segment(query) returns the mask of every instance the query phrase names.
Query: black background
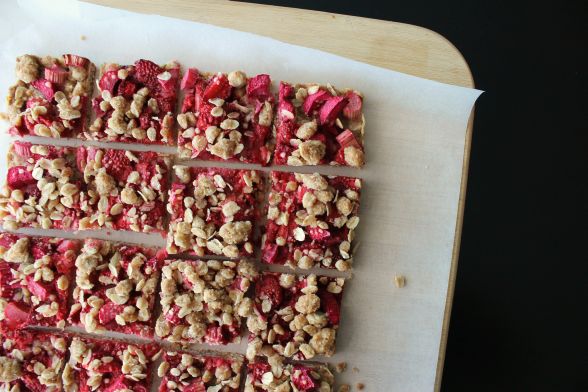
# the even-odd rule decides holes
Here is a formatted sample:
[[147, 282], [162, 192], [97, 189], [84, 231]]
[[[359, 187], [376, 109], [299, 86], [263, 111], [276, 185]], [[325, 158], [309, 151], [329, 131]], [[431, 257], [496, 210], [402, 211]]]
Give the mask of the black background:
[[431, 29], [445, 36], [461, 51], [471, 68], [477, 87], [486, 91], [477, 102], [461, 251], [442, 387], [442, 391], [588, 391], [588, 295], [588, 232], [587, 228], [588, 180], [588, 123], [586, 62], [588, 17], [586, 1], [563, 2], [461, 1], [410, 1], [380, 2], [367, 0], [273, 1], [256, 2], [340, 13], [414, 24]]

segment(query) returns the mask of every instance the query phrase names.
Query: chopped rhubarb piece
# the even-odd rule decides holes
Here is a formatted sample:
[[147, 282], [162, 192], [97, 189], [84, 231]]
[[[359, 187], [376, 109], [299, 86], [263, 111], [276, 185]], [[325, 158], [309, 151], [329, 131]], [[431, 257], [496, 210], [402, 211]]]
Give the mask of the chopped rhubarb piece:
[[[64, 327], [68, 306], [69, 282], [73, 281], [73, 273], [74, 261], [80, 246], [78, 241], [64, 239], [52, 237], [33, 237], [4, 233], [0, 233], [0, 330], [16, 330], [31, 325], [57, 327]], [[68, 250], [63, 249], [63, 243], [68, 243]]]
[[[362, 112], [363, 101], [360, 94], [352, 90], [338, 90], [329, 85], [325, 86], [313, 84], [300, 84], [292, 85], [281, 81], [278, 106], [278, 114], [275, 125], [276, 133], [276, 145], [274, 163], [280, 165], [300, 166], [307, 165], [339, 165], [355, 167], [362, 167], [364, 163], [364, 149], [363, 145], [364, 119]], [[352, 138], [354, 143], [346, 142]], [[342, 145], [341, 140], [348, 144]]]
[[167, 260], [162, 272], [161, 297], [162, 312], [156, 323], [156, 332], [158, 336], [171, 342], [184, 344], [195, 343], [205, 343], [213, 345], [223, 345], [239, 342], [242, 317], [247, 317], [252, 312], [252, 300], [244, 296], [250, 285], [257, 275], [254, 265], [250, 261], [188, 260]]
[[305, 276], [271, 272], [264, 272], [256, 282], [254, 304], [247, 321], [247, 326], [250, 332], [247, 358], [252, 361], [257, 355], [272, 356], [276, 354], [299, 360], [311, 359], [316, 356], [331, 356], [335, 351], [336, 332], [339, 326], [340, 314], [340, 307], [345, 279], [312, 275]]
[[178, 390], [173, 386], [182, 386], [181, 390], [185, 392], [203, 392], [210, 391], [237, 392], [239, 388], [241, 376], [241, 370], [243, 363], [243, 358], [237, 355], [225, 356], [197, 356], [192, 354], [181, 352], [164, 352], [163, 361], [159, 366], [158, 371], [158, 376], [162, 378], [158, 391], [161, 392], [169, 392]]
[[5, 332], [0, 345], [0, 391], [18, 391], [53, 392], [62, 390], [60, 375], [63, 365], [67, 348], [67, 338], [59, 334], [48, 333], [37, 331], [22, 331]]
[[77, 151], [77, 159], [79, 170], [83, 172], [86, 190], [80, 197], [80, 207], [85, 215], [79, 224], [81, 230], [103, 228], [141, 232], [164, 232], [165, 197], [167, 192], [167, 177], [170, 158], [166, 155], [150, 152], [133, 152], [126, 150], [100, 149], [92, 147], [80, 147]]
[[89, 392], [93, 391], [106, 392], [124, 391], [145, 392], [149, 391], [151, 387], [151, 375], [153, 368], [153, 363], [161, 354], [161, 349], [155, 343], [145, 344], [132, 344], [111, 340], [99, 340], [76, 336], [72, 338], [69, 350], [69, 361], [65, 364], [62, 376], [64, 391], [70, 391]]
[[265, 240], [262, 246], [262, 262], [270, 264], [285, 264], [291, 267], [307, 269], [317, 266], [345, 271], [351, 268], [354, 231], [359, 222], [358, 210], [361, 187], [361, 180], [349, 177], [329, 177], [316, 174], [305, 174], [278, 172], [270, 172], [271, 186], [267, 216], [268, 220], [265, 226]]
[[0, 192], [0, 216], [4, 229], [14, 230], [20, 227], [30, 227], [48, 229], [53, 228], [57, 229], [72, 230], [77, 228], [81, 213], [79, 205], [81, 186], [80, 175], [75, 168], [75, 154], [73, 148], [41, 145], [35, 145], [25, 142], [16, 141], [9, 146], [7, 180]]
[[165, 254], [159, 254], [156, 248], [145, 248], [127, 244], [90, 239], [85, 241], [82, 251], [75, 261], [77, 285], [73, 292], [74, 305], [72, 307], [68, 318], [71, 323], [83, 325], [87, 332], [103, 332], [107, 330], [137, 335], [144, 337], [152, 337], [154, 321], [153, 310], [159, 273]]
[[167, 210], [171, 214], [167, 245], [169, 254], [186, 253], [197, 256], [210, 255], [220, 255], [233, 258], [253, 255], [256, 242], [254, 224], [260, 216], [259, 205], [262, 199], [263, 179], [259, 172], [251, 170], [238, 170], [214, 168], [194, 168], [178, 165], [174, 167], [176, 178], [170, 189]]
[[42, 58], [31, 55], [24, 55], [17, 58], [16, 63], [16, 69], [17, 83], [9, 89], [7, 100], [11, 134], [20, 136], [31, 135], [56, 138], [77, 136], [85, 131], [89, 117], [88, 114], [94, 82], [95, 66], [86, 58], [68, 54], [58, 58], [46, 57]]
[[181, 112], [177, 118], [180, 129], [178, 136], [178, 150], [181, 158], [191, 158], [203, 160], [237, 161], [265, 165], [269, 164], [273, 147], [270, 136], [273, 117], [274, 98], [270, 92], [271, 81], [269, 76], [264, 74], [249, 78], [241, 71], [232, 72], [227, 75], [220, 73], [215, 75], [199, 73], [194, 69], [189, 69], [184, 78], [186, 82], [186, 93]]
[[282, 365], [280, 361], [272, 367], [264, 360], [258, 359], [247, 364], [247, 375], [245, 383], [245, 392], [251, 392], [274, 391], [291, 391], [290, 386], [294, 386], [297, 391], [311, 392], [332, 391], [334, 387], [335, 377], [326, 365], [315, 363], [293, 364]]
[[102, 67], [99, 83], [100, 95], [92, 100], [92, 106], [96, 116], [95, 120], [83, 136], [91, 140], [124, 142], [132, 143], [174, 145], [174, 117], [179, 77], [179, 65], [175, 62], [160, 66], [148, 60], [137, 60], [134, 65], [126, 65], [109, 64]]

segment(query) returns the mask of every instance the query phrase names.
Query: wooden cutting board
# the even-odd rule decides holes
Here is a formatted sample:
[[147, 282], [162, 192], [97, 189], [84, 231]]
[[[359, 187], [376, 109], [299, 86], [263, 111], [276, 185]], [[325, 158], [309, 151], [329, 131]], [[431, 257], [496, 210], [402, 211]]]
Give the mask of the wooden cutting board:
[[[412, 25], [337, 14], [281, 7], [215, 0], [128, 0], [124, 1], [110, 0], [90, 0], [89, 2], [112, 7], [116, 7], [140, 13], [155, 14], [206, 23], [267, 36], [292, 44], [318, 49], [377, 66], [445, 83], [467, 87], [474, 87], [474, 81], [467, 63], [459, 51], [444, 37], [430, 30]], [[435, 386], [435, 391], [440, 389], [444, 358], [456, 275], [464, 207], [473, 120], [473, 111], [466, 132], [464, 164], [451, 270]]]

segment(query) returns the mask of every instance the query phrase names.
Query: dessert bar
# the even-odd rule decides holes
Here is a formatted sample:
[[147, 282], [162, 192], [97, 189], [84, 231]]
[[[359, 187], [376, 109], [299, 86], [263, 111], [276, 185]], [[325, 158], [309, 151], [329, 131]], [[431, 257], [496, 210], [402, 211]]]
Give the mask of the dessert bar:
[[208, 160], [238, 161], [265, 165], [269, 163], [273, 147], [270, 141], [273, 112], [274, 98], [270, 91], [271, 81], [269, 75], [261, 74], [250, 78], [240, 71], [235, 71], [228, 74], [204, 74], [191, 67], [185, 73], [181, 83], [181, 88], [184, 93], [184, 97], [181, 112], [177, 117], [179, 127], [178, 142], [179, 154], [181, 158], [193, 158]]
[[352, 244], [355, 230], [359, 222], [358, 210], [361, 187], [361, 179], [337, 176], [330, 177], [317, 174], [303, 174], [272, 171], [270, 175], [271, 183], [271, 191], [268, 198], [268, 205], [266, 231], [262, 247], [262, 259], [264, 263], [280, 264], [307, 269], [317, 266], [345, 271], [350, 269], [352, 260]]
[[244, 392], [260, 392], [264, 391], [273, 392], [299, 391], [312, 392], [329, 392], [334, 390], [334, 376], [327, 366], [322, 364], [292, 364], [282, 365], [280, 361], [275, 361], [271, 364], [265, 361], [259, 359], [254, 362], [248, 364]]
[[95, 67], [87, 58], [71, 54], [66, 54], [58, 58], [48, 56], [44, 57], [39, 57], [31, 55], [22, 55], [16, 59], [16, 75], [18, 82], [10, 88], [7, 99], [9, 120], [11, 125], [9, 133], [16, 136], [32, 135], [55, 138], [76, 136], [84, 132], [87, 126], [89, 109], [93, 86]]

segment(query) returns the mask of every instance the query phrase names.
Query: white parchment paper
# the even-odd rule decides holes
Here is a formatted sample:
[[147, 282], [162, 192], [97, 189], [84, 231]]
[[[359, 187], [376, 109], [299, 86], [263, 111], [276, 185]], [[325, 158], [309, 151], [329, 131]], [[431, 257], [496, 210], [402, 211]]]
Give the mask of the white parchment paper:
[[[75, 53], [89, 58], [98, 65], [104, 62], [131, 63], [142, 57], [162, 63], [177, 59], [183, 65], [207, 71], [231, 71], [239, 68], [250, 74], [269, 73], [276, 84], [280, 80], [329, 83], [362, 91], [365, 99], [367, 165], [364, 170], [350, 173], [364, 178], [360, 228], [356, 239], [360, 244], [354, 260], [355, 274], [346, 286], [337, 353], [329, 362], [347, 361], [350, 370], [338, 376], [341, 382], [364, 383], [367, 391], [431, 391], [434, 387], [458, 209], [466, 128], [473, 105], [481, 91], [441, 84], [372, 66], [315, 50], [294, 46], [263, 37], [207, 25], [157, 16], [140, 15], [68, 0], [1, 2], [0, 7], [0, 90], [4, 92], [13, 81], [15, 56], [25, 53], [59, 55], [65, 53]], [[163, 245], [163, 238], [156, 236], [120, 236], [116, 239], [132, 239], [153, 245]], [[10, 139], [3, 130], [0, 140], [0, 155], [5, 156]], [[395, 274], [406, 275], [407, 285], [401, 289], [394, 287]], [[6, 168], [5, 158], [0, 157], [0, 173], [4, 179]], [[243, 345], [232, 348], [242, 351]]]

